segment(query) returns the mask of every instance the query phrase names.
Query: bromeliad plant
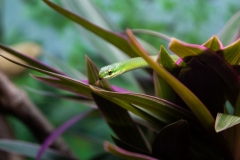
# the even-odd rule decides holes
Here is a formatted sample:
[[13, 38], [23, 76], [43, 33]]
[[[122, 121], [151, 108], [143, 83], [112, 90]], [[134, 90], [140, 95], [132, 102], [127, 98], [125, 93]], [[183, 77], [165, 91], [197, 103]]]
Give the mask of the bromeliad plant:
[[[154, 71], [153, 76], [153, 81], [155, 92], [154, 96], [141, 93], [134, 93], [112, 85], [103, 77], [99, 80], [99, 70], [95, 64], [86, 56], [88, 80], [77, 80], [70, 77], [67, 74], [52, 68], [34, 59], [32, 59], [1, 44], [0, 47], [4, 50], [26, 61], [30, 65], [25, 65], [4, 57], [10, 61], [19, 65], [38, 71], [49, 76], [43, 76], [31, 75], [36, 79], [53, 86], [74, 93], [80, 99], [94, 100], [98, 108], [104, 118], [115, 134], [112, 138], [115, 145], [108, 142], [104, 144], [105, 150], [111, 153], [126, 159], [236, 159], [240, 159], [240, 138], [239, 134], [240, 128], [237, 124], [240, 123], [240, 80], [239, 76], [240, 72], [239, 64], [240, 60], [240, 39], [225, 47], [216, 36], [211, 37], [208, 41], [201, 45], [192, 44], [188, 44], [174, 38], [170, 38], [169, 49], [179, 57], [177, 61], [173, 60], [171, 56], [163, 46], [161, 46], [156, 62], [152, 59], [144, 48], [137, 40], [130, 29], [127, 29], [125, 35], [116, 33], [103, 29], [47, 0], [42, 0], [50, 7], [112, 44], [131, 57], [141, 57], [151, 66]], [[153, 134], [148, 135], [147, 132]]]

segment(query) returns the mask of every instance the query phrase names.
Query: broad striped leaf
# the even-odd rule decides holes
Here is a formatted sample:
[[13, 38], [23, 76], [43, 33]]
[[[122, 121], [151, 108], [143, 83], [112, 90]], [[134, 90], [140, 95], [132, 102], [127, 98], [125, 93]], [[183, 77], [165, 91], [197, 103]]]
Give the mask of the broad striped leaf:
[[240, 39], [238, 39], [238, 40], [231, 44], [225, 47], [222, 52], [223, 52], [224, 59], [230, 64], [233, 65], [240, 65], [240, 46], [239, 48], [240, 44]]
[[79, 24], [86, 29], [94, 33], [105, 40], [114, 45], [126, 53], [131, 57], [135, 57], [137, 56], [136, 52], [132, 49], [128, 42], [128, 39], [122, 35], [106, 30], [100, 27], [75, 14], [55, 4], [48, 0], [43, 0], [48, 6], [57, 11], [63, 15], [67, 17], [73, 21]]
[[240, 117], [226, 114], [220, 113], [218, 113], [216, 118], [215, 127], [216, 132], [220, 132], [236, 125], [240, 123]]
[[215, 36], [211, 37], [208, 41], [203, 44], [204, 47], [205, 45], [205, 47], [210, 49], [214, 51], [217, 51], [223, 49], [223, 46], [220, 40]]

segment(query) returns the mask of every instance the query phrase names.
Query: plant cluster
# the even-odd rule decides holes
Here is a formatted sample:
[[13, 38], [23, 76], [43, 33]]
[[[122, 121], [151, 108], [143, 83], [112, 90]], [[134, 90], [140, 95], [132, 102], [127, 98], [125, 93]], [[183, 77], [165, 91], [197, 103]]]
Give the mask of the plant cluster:
[[[0, 48], [10, 53], [27, 62], [28, 66], [2, 56], [12, 62], [45, 74], [49, 76], [44, 76], [30, 75], [34, 78], [45, 83], [57, 88], [65, 90], [75, 94], [79, 100], [91, 100], [95, 102], [98, 110], [115, 135], [111, 135], [114, 145], [108, 142], [104, 143], [105, 150], [125, 159], [229, 159], [240, 159], [240, 138], [239, 134], [240, 126], [236, 124], [240, 123], [240, 68], [239, 64], [240, 60], [240, 41], [239, 39], [225, 47], [215, 35], [203, 44], [199, 45], [195, 44], [188, 44], [174, 38], [170, 38], [169, 50], [180, 58], [178, 61], [173, 60], [168, 51], [161, 45], [157, 61], [153, 61], [149, 56], [143, 45], [139, 43], [131, 30], [127, 29], [123, 35], [103, 29], [47, 0], [43, 0], [48, 6], [94, 33], [113, 45], [131, 57], [141, 57], [145, 59], [153, 69], [153, 78], [152, 82], [154, 86], [155, 96], [139, 93], [135, 93], [112, 85], [105, 79], [99, 80], [98, 74], [99, 70], [92, 60], [86, 55], [87, 80], [79, 80], [72, 78], [65, 73], [63, 73], [42, 63], [35, 59], [32, 59], [4, 45], [0, 44]], [[71, 124], [82, 118], [93, 110], [77, 118]], [[62, 128], [65, 130], [71, 125], [69, 123]], [[41, 150], [45, 150], [48, 146], [44, 146]], [[57, 132], [54, 137], [63, 132]]]

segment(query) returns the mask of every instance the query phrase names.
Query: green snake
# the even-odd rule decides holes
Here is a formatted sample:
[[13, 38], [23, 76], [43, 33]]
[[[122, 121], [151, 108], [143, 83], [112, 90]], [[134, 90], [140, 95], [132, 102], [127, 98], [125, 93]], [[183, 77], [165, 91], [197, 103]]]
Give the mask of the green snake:
[[[109, 65], [106, 66], [101, 68], [99, 72], [99, 80], [104, 79], [108, 79], [113, 78], [126, 72], [136, 69], [144, 67], [149, 67], [149, 64], [141, 57], [135, 57], [137, 58], [132, 58], [125, 61], [119, 62]], [[175, 55], [171, 55], [171, 57], [176, 63], [179, 59], [179, 57]], [[157, 58], [157, 55], [155, 56], [150, 56], [155, 62]]]

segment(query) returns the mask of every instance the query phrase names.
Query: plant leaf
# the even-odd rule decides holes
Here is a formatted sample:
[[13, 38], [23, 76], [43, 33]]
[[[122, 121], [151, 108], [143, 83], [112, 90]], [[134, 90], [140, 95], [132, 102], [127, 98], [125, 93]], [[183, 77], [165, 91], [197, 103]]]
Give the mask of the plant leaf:
[[[148, 56], [146, 52], [138, 43], [135, 39], [133, 35], [130, 30], [127, 30], [127, 33], [133, 48], [134, 48], [139, 55], [143, 57], [156, 72], [173, 88], [184, 101], [192, 111], [197, 118], [207, 130], [212, 131], [208, 125], [213, 125], [214, 120], [210, 113], [201, 101], [187, 88], [173, 76], [169, 73], [162, 67], [161, 67], [156, 63]], [[196, 53], [192, 51], [191, 53], [187, 52], [188, 55], [191, 55]]]
[[[154, 71], [153, 80], [154, 78], [155, 93], [157, 97], [167, 100], [171, 102], [174, 102], [175, 98], [175, 93], [174, 91], [165, 80], [164, 80], [155, 72]], [[157, 62], [163, 66], [166, 69], [170, 72], [173, 72], [174, 68], [176, 69], [176, 67], [175, 63], [171, 57], [163, 46], [161, 46], [160, 49], [159, 57], [157, 58]]]
[[240, 61], [240, 39], [238, 39], [238, 40], [231, 44], [225, 47], [222, 52], [223, 52], [223, 56], [226, 61], [231, 65], [239, 65]]
[[[110, 91], [101, 90], [100, 88], [96, 88], [92, 86], [91, 88], [96, 92], [105, 96], [107, 96], [107, 98], [115, 98], [123, 100], [126, 102], [131, 103], [135, 105], [139, 108], [143, 110], [145, 110], [149, 113], [150, 113], [160, 120], [163, 124], [164, 125], [174, 122], [180, 119], [184, 119], [188, 120], [190, 125], [191, 125], [192, 131], [194, 130], [194, 136], [195, 138], [195, 135], [198, 140], [200, 135], [202, 138], [204, 134], [206, 137], [206, 132], [202, 133], [202, 128], [194, 117], [187, 111], [181, 108], [179, 110], [179, 107], [170, 103], [164, 102], [166, 101], [159, 98], [146, 95], [142, 95], [137, 93], [119, 93], [115, 92], [107, 93]], [[196, 136], [196, 133], [199, 134], [199, 136]], [[161, 129], [163, 128], [159, 127], [157, 127]], [[166, 106], [163, 104], [166, 103]]]
[[184, 58], [183, 60], [188, 62], [193, 56], [206, 65], [207, 65], [220, 77], [223, 82], [222, 86], [224, 89], [228, 99], [229, 99], [230, 103], [234, 106], [236, 101], [237, 96], [240, 89], [240, 79], [237, 74], [231, 66], [219, 55], [214, 52], [203, 46], [198, 45], [194, 44], [187, 44], [176, 39], [172, 39], [172, 40], [169, 46], [169, 49], [176, 54], [182, 58]]
[[54, 73], [40, 69], [38, 68], [23, 64], [20, 63], [12, 60], [8, 58], [3, 56], [4, 55], [0, 55], [1, 56], [6, 59], [14, 63], [27, 68], [32, 69], [39, 72], [46, 74], [50, 76], [53, 76], [51, 77], [46, 77], [36, 76], [32, 76], [35, 78], [43, 81], [49, 84], [54, 85], [58, 88], [69, 90], [71, 90], [72, 92], [79, 93], [80, 91], [80, 94], [85, 96], [91, 98], [91, 91], [88, 84], [78, 81], [72, 78], [70, 78], [66, 76], [55, 73]]
[[188, 159], [188, 155], [189, 137], [189, 127], [187, 121], [181, 120], [178, 121], [167, 126], [161, 130], [155, 139], [152, 146], [152, 153], [155, 157], [165, 159], [170, 159], [179, 160]]
[[15, 56], [31, 65], [35, 67], [40, 68], [44, 70], [49, 71], [55, 73], [62, 74], [60, 75], [64, 75], [66, 74], [62, 72], [57, 70], [56, 69], [49, 66], [36, 59], [30, 57], [30, 56], [23, 54], [8, 47], [0, 43], [0, 48], [1, 48], [7, 52]]
[[212, 36], [208, 41], [203, 44], [204, 47], [205, 45], [205, 47], [210, 49], [214, 51], [217, 51], [223, 49], [223, 46], [221, 42], [216, 36]]
[[132, 33], [138, 33], [147, 34], [158, 37], [165, 40], [169, 42], [171, 39], [172, 38], [166, 35], [155, 31], [143, 29], [131, 29]]
[[148, 155], [150, 154], [146, 152], [138, 149], [139, 148], [136, 148], [118, 139], [113, 136], [111, 136], [112, 139], [117, 146], [123, 149], [128, 151], [142, 154], [147, 155]]
[[[112, 22], [111, 24], [106, 21], [110, 20], [105, 18], [103, 14], [101, 14], [101, 11], [90, 1], [71, 1], [61, 0], [62, 4], [63, 4], [64, 8], [68, 9], [75, 13], [87, 19], [88, 21], [93, 22], [100, 27], [101, 27], [107, 30], [116, 30], [117, 26], [113, 27], [114, 24]], [[75, 25], [79, 32], [79, 34], [86, 37], [92, 45], [91, 45], [94, 50], [95, 48], [96, 53], [100, 54], [100, 56], [104, 58], [107, 62], [111, 63], [125, 60], [129, 57], [128, 56], [120, 50], [111, 44], [105, 41], [96, 35], [95, 35], [77, 24], [75, 24]], [[139, 84], [136, 80], [132, 73], [127, 74], [129, 75], [124, 75], [120, 78], [124, 79], [125, 84], [128, 84], [132, 89], [133, 90], [138, 92], [142, 90], [139, 89]], [[156, 49], [154, 48], [149, 44], [148, 43], [148, 47], [151, 51], [151, 53], [157, 53]], [[142, 42], [146, 45], [147, 46], [146, 42]]]
[[117, 104], [123, 108], [131, 112], [141, 118], [148, 122], [148, 123], [144, 124], [149, 127], [153, 127], [156, 130], [158, 130], [164, 127], [164, 123], [158, 118], [150, 113], [149, 113], [144, 110], [140, 109], [137, 107], [124, 101], [117, 99], [113, 97], [108, 96], [97, 91], [95, 87], [91, 86], [91, 88], [93, 91], [95, 93], [101, 96], [106, 98], [111, 101]]
[[232, 148], [232, 152], [234, 156], [235, 159], [239, 159], [240, 157], [239, 148], [240, 150], [240, 135], [239, 137], [240, 131], [240, 125], [235, 125], [231, 127], [226, 130], [225, 132], [229, 142], [230, 147]]
[[[169, 73], [162, 67], [160, 66], [149, 57], [147, 53], [139, 44], [134, 37], [130, 30], [126, 31], [130, 41], [130, 43], [134, 50], [147, 61], [152, 68], [167, 82], [169, 82], [169, 84], [175, 91], [183, 100], [187, 105], [206, 130], [210, 133], [211, 137], [215, 139], [215, 143], [218, 143], [217, 147], [220, 149], [223, 156], [228, 159], [233, 159], [232, 155], [227, 145], [227, 143], [223, 136], [224, 135], [217, 135], [214, 131], [214, 119], [211, 114], [203, 103], [186, 87], [173, 76]], [[193, 50], [190, 49], [186, 54], [191, 56], [200, 50], [194, 48]], [[177, 46], [176, 50], [179, 51]], [[171, 40], [174, 41], [174, 39]], [[184, 52], [186, 51], [185, 49]]]
[[44, 54], [44, 55], [49, 61], [53, 67], [58, 69], [64, 72], [65, 73], [67, 73], [67, 75], [73, 78], [78, 79], [86, 79], [86, 76], [84, 75], [79, 71], [75, 68], [70, 66], [70, 65], [65, 62], [57, 57], [49, 54], [47, 53]]
[[[111, 23], [107, 23], [106, 20], [96, 7], [91, 1], [69, 1], [61, 0], [62, 3], [64, 7], [69, 9], [69, 10], [73, 11], [77, 14], [81, 15], [87, 19], [88, 21], [95, 22], [98, 26], [108, 30], [112, 30], [113, 29], [109, 24]], [[122, 61], [126, 59], [127, 57], [125, 54], [118, 49], [112, 45], [102, 39], [96, 35], [93, 34], [76, 23], [75, 25], [79, 32], [79, 34], [84, 36], [88, 39], [91, 44], [92, 47], [95, 48], [96, 52], [104, 53], [105, 54], [100, 54], [109, 62]]]
[[[65, 90], [78, 94], [85, 96], [90, 99], [92, 98], [91, 91], [88, 84], [85, 82], [78, 82], [78, 83], [71, 81], [67, 81], [67, 82], [61, 79], [49, 77], [36, 76], [32, 75], [34, 78], [38, 80], [61, 89]], [[115, 99], [109, 98], [108, 99], [110, 100], [115, 103], [116, 103], [125, 109], [129, 110], [130, 111], [136, 115], [142, 118], [151, 124], [155, 126], [152, 126], [157, 129], [161, 128], [161, 123], [159, 120], [145, 112], [131, 105]], [[127, 91], [118, 87], [114, 87], [115, 90], [119, 92], [125, 92]], [[34, 69], [34, 68], [29, 66], [29, 67]]]
[[184, 119], [188, 120], [192, 122], [196, 121], [196, 120], [192, 115], [191, 113], [184, 109], [165, 100], [152, 96], [142, 94], [134, 93], [122, 92], [122, 93], [106, 91], [92, 86], [92, 90], [102, 95], [109, 97], [117, 98], [118, 99], [123, 100], [126, 102], [131, 103], [147, 111], [152, 114], [157, 116], [158, 119], [165, 123], [170, 123], [180, 119]]
[[93, 110], [89, 110], [89, 111], [82, 113], [81, 114], [74, 117], [67, 121], [58, 128], [47, 137], [42, 144], [40, 149], [38, 151], [36, 158], [36, 160], [40, 160], [40, 159], [45, 152], [46, 150], [51, 144], [54, 140], [64, 132], [70, 127], [77, 122], [84, 118], [92, 112], [93, 112]]
[[240, 92], [239, 92], [237, 100], [235, 105], [235, 109], [234, 113], [236, 116], [240, 116]]
[[107, 90], [113, 90], [110, 84], [109, 82], [108, 84], [108, 81], [104, 79], [100, 81], [99, 79], [98, 72], [99, 74], [99, 69], [97, 67], [90, 58], [87, 55], [85, 56], [86, 60], [86, 65], [88, 77], [88, 81], [90, 85], [92, 85], [96, 84], [96, 85], [101, 87]]
[[34, 78], [40, 81], [55, 87], [61, 89], [74, 93], [79, 94], [81, 96], [85, 97], [89, 99], [92, 99], [91, 91], [88, 84], [84, 83], [80, 81], [76, 81], [76, 80], [73, 81], [67, 78], [68, 79], [61, 78], [61, 79], [53, 77], [46, 77], [44, 76], [30, 75]]
[[131, 160], [129, 159], [140, 160], [158, 160], [154, 158], [149, 156], [137, 153], [127, 151], [123, 149], [113, 145], [107, 142], [105, 142], [104, 145], [104, 147], [106, 151], [118, 156], [124, 159], [128, 159]]
[[43, 0], [48, 6], [57, 11], [63, 15], [67, 17], [73, 21], [79, 24], [86, 29], [97, 35], [107, 41], [120, 49], [126, 53], [131, 57], [136, 57], [137, 55], [136, 53], [129, 45], [127, 38], [122, 35], [109, 31], [97, 26], [81, 17], [65, 9], [60, 7], [57, 5], [53, 3], [48, 0]]
[[[108, 124], [117, 136], [123, 141], [137, 148], [139, 148], [143, 150], [148, 150], [146, 143], [142, 136], [142, 135], [136, 125], [133, 121], [128, 112], [120, 106], [110, 101], [109, 100], [94, 93], [92, 93], [92, 95], [102, 115], [105, 119]], [[93, 85], [97, 80], [98, 84], [98, 85], [107, 90], [112, 90], [112, 89], [109, 83], [108, 84], [106, 80], [103, 80], [99, 81], [99, 79], [98, 75], [99, 71], [95, 64], [86, 56], [86, 60], [88, 77], [89, 83]]]
[[[194, 57], [187, 63], [187, 67], [182, 68], [180, 73], [178, 77], [179, 80], [187, 87], [201, 100], [215, 118], [218, 112], [223, 112], [223, 110], [225, 102], [225, 96], [223, 92], [221, 87], [221, 83], [219, 81], [219, 77], [211, 70], [209, 66], [205, 65], [198, 60], [198, 59]], [[181, 101], [183, 100], [178, 97], [176, 97], [176, 103], [181, 106], [184, 107], [188, 107]]]
[[[22, 141], [5, 139], [0, 139], [0, 150], [6, 151], [7, 152], [19, 154], [30, 158], [35, 158], [38, 151], [40, 147], [40, 145], [32, 143]], [[41, 160], [69, 160], [74, 158], [64, 156], [64, 155], [57, 151], [52, 149], [47, 149], [42, 156]]]
[[237, 12], [237, 13], [233, 15], [230, 19], [224, 26], [217, 34], [219, 38], [225, 46], [226, 45], [227, 45], [231, 43], [234, 39], [239, 31], [240, 21], [240, 11]]
[[240, 117], [226, 114], [220, 113], [218, 113], [216, 118], [215, 127], [216, 132], [220, 132], [236, 125], [240, 123]]
[[57, 93], [46, 91], [36, 89], [26, 86], [24, 86], [24, 90], [25, 88], [28, 92], [36, 94], [43, 96], [47, 96], [59, 99], [64, 99], [68, 100], [75, 101], [82, 104], [92, 108], [96, 109], [96, 106], [95, 103], [92, 101], [93, 100], [86, 97], [84, 97], [78, 94], [79, 95], [61, 93]]
[[[37, 58], [42, 52], [42, 48], [38, 45], [36, 43], [30, 42], [22, 42], [15, 44], [12, 46], [9, 47], [19, 52], [21, 52], [33, 58]], [[9, 77], [13, 77], [18, 75], [22, 73], [22, 72], [26, 70], [26, 68], [21, 67], [10, 62], [2, 58], [0, 58], [0, 68], [1, 72], [2, 72]], [[12, 59], [18, 60], [21, 61], [20, 59], [13, 55], [8, 53], [1, 49], [0, 50], [0, 54], [4, 55]], [[24, 61], [21, 62], [24, 63]]]

